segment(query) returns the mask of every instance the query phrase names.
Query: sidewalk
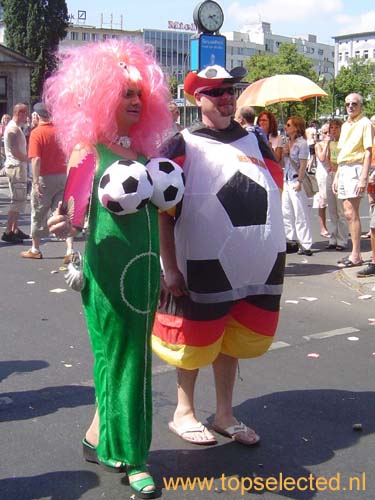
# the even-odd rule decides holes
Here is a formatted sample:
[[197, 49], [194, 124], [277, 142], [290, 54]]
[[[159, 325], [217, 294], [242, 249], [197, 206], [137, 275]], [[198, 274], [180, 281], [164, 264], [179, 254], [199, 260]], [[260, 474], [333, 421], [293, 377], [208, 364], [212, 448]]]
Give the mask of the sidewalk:
[[[361, 293], [366, 294], [373, 294], [375, 291], [375, 275], [367, 278], [357, 278], [356, 274], [359, 270], [363, 269], [363, 266], [360, 267], [346, 268], [340, 270], [340, 276], [346, 284], [351, 286], [357, 290]], [[362, 257], [365, 262], [371, 262], [371, 252], [362, 252]]]

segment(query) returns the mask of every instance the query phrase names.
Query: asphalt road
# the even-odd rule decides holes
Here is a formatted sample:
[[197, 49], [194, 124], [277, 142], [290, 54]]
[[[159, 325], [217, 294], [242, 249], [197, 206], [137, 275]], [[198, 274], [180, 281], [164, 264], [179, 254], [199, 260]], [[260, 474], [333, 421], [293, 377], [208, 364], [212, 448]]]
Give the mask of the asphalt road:
[[[375, 438], [375, 393], [373, 388], [375, 356], [375, 327], [367, 320], [374, 316], [375, 279], [356, 280], [355, 270], [337, 271], [336, 261], [342, 254], [323, 250], [326, 244], [319, 235], [315, 219], [316, 251], [312, 257], [289, 255], [279, 329], [273, 348], [262, 358], [241, 361], [234, 399], [235, 412], [240, 419], [253, 426], [262, 437], [261, 444], [255, 448], [244, 447], [218, 435], [218, 445], [207, 447], [190, 446], [168, 431], [167, 424], [173, 413], [176, 389], [174, 371], [154, 358], [153, 394], [154, 398], [154, 431], [149, 463], [163, 499], [235, 499], [260, 497], [266, 499], [371, 500], [375, 498], [374, 460]], [[64, 251], [64, 243], [48, 240], [43, 246], [44, 259], [39, 261], [20, 259], [19, 252], [28, 246], [0, 244], [1, 297], [0, 302], [1, 333], [0, 368], [0, 500], [52, 499], [57, 500], [114, 500], [130, 498], [131, 493], [122, 476], [109, 474], [83, 461], [81, 453], [81, 439], [94, 411], [94, 394], [92, 380], [92, 358], [78, 293], [66, 289], [61, 268]], [[207, 368], [201, 371], [197, 388], [197, 413], [203, 422], [211, 422], [215, 409], [215, 399], [211, 369]], [[0, 226], [5, 224], [7, 210], [7, 188], [0, 178]], [[184, 491], [180, 482], [189, 478], [194, 489]], [[22, 218], [22, 229], [29, 230], [28, 215]], [[369, 257], [369, 241], [363, 241], [363, 247]], [[177, 489], [173, 491], [171, 480], [179, 480]], [[84, 241], [79, 241], [76, 246], [83, 249]]]

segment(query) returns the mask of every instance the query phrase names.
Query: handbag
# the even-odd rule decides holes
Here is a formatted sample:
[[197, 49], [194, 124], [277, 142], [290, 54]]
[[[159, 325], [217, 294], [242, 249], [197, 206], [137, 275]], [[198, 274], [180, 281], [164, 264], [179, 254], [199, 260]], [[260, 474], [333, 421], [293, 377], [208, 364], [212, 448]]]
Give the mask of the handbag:
[[317, 181], [315, 175], [306, 171], [304, 176], [302, 185], [308, 198], [310, 198], [314, 196], [319, 190], [318, 182]]
[[85, 281], [83, 271], [83, 260], [80, 251], [76, 251], [72, 254], [72, 258], [67, 268], [67, 271], [64, 276], [65, 281], [69, 287], [75, 291], [79, 292], [83, 289]]

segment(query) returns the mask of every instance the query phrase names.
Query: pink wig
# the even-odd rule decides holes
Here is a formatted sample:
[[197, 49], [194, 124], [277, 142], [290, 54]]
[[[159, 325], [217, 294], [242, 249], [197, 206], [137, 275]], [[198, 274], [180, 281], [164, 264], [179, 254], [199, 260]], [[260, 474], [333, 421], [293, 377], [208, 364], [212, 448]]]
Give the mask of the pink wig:
[[122, 97], [122, 93], [127, 91], [129, 84], [137, 84], [142, 90], [142, 110], [139, 122], [133, 125], [129, 134], [132, 140], [132, 149], [149, 157], [157, 155], [159, 147], [171, 123], [171, 115], [168, 109], [169, 92], [163, 73], [152, 56], [153, 46], [142, 47], [125, 39], [119, 40], [111, 39], [106, 41], [87, 44], [67, 50], [59, 55], [60, 65], [54, 74], [44, 84], [44, 100], [51, 113], [62, 147], [68, 156], [76, 144], [94, 145], [100, 142], [106, 143], [115, 141], [117, 137], [117, 129], [115, 113]]

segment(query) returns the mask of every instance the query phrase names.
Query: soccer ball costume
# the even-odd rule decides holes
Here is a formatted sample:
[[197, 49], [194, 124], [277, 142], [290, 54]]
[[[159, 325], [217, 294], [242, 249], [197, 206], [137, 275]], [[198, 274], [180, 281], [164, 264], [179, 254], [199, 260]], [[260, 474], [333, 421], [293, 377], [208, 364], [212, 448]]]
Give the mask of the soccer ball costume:
[[[262, 355], [270, 346], [277, 327], [285, 261], [285, 242], [279, 190], [282, 185], [281, 171], [267, 145], [254, 133], [247, 133], [237, 122], [232, 122], [229, 128], [223, 131], [208, 128], [200, 124], [175, 136], [168, 145], [167, 155], [183, 167], [186, 180], [184, 198], [176, 213], [175, 236], [177, 262], [188, 289], [189, 296], [168, 298], [157, 314], [153, 331], [153, 349], [166, 362], [185, 369], [195, 369], [212, 363], [221, 352], [238, 359]], [[277, 172], [277, 186], [271, 174], [270, 170]]]

